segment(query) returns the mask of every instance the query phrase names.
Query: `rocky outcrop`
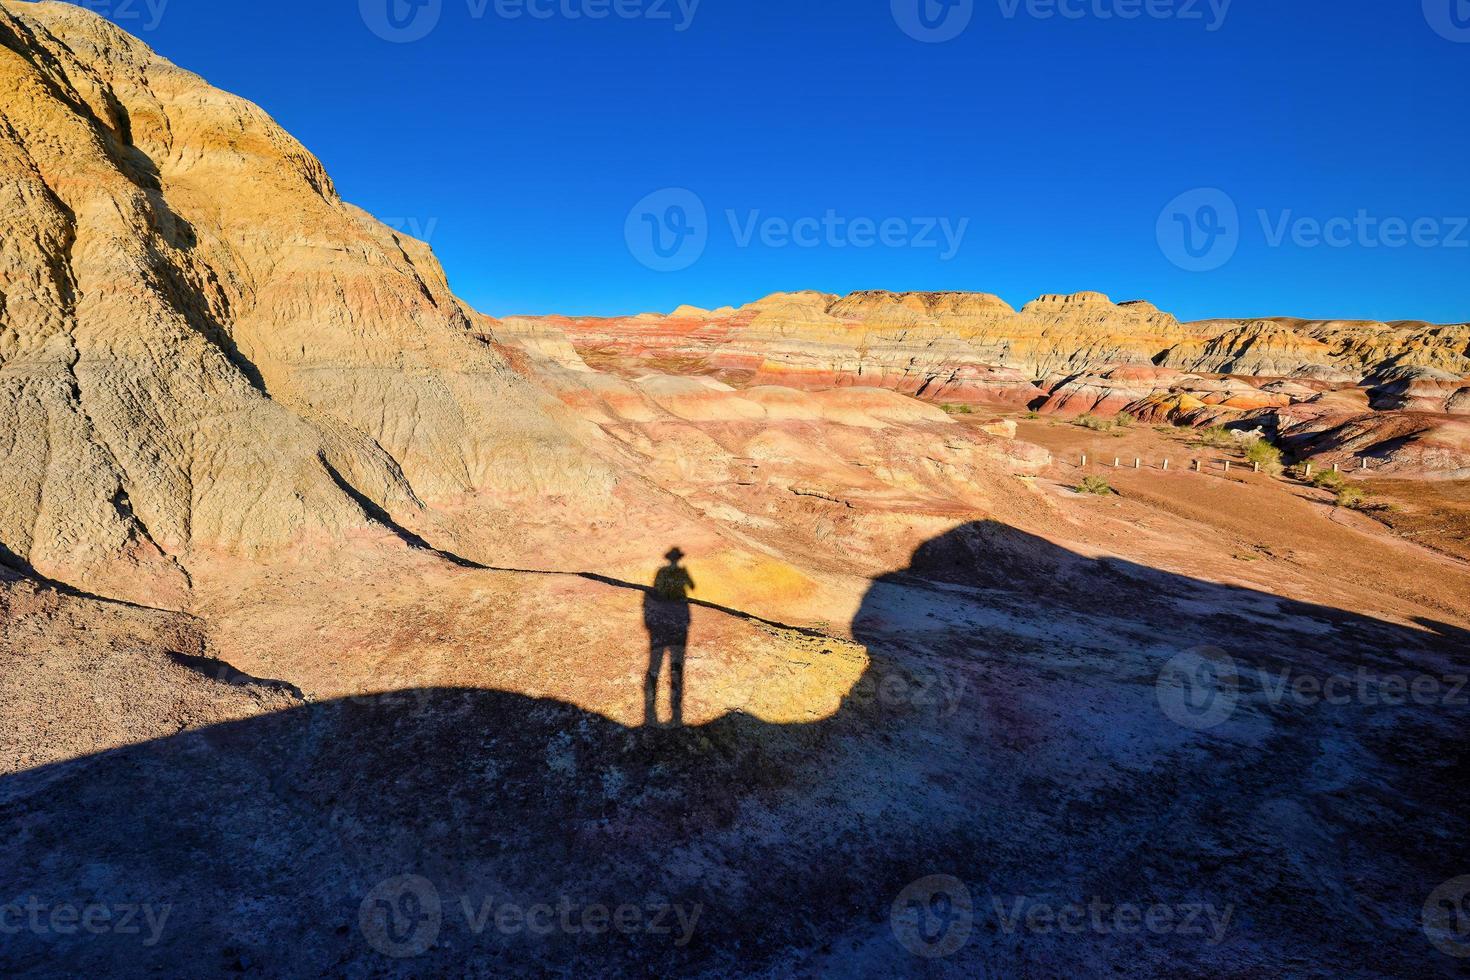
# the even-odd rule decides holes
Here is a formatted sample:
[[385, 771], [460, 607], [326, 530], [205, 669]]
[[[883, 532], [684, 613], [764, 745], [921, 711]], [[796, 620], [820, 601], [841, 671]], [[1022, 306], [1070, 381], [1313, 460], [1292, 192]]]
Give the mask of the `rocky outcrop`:
[[1381, 383], [1368, 390], [1372, 406], [1379, 410], [1398, 410], [1453, 414], [1470, 414], [1470, 379], [1427, 368], [1409, 368], [1390, 372], [1379, 379]]
[[1390, 323], [1363, 321], [1312, 321], [1282, 318], [1239, 321], [1223, 320], [1205, 321], [1188, 325], [1206, 335], [1206, 339], [1177, 345], [1160, 356], [1159, 364], [1188, 371], [1268, 377], [1313, 378], [1326, 381], [1358, 383], [1391, 368], [1426, 368], [1463, 376], [1470, 373], [1470, 325], [1436, 325], [1413, 321]]
[[1357, 384], [1387, 370], [1418, 367], [1461, 376], [1470, 375], [1470, 326], [1281, 319], [1217, 320], [1183, 323], [1144, 301], [1117, 304], [1098, 292], [1041, 296], [1018, 311], [986, 292], [889, 292], [871, 289], [840, 297], [822, 292], [780, 292], [738, 309], [706, 311], [684, 306], [668, 317], [652, 316], [576, 319], [549, 317], [580, 351], [596, 353], [610, 368], [665, 358], [680, 360], [686, 369], [731, 373], [813, 387], [865, 383], [941, 401], [1019, 403], [1037, 395], [1021, 389], [1028, 382], [1053, 383], [1081, 375], [1102, 375], [1114, 366], [1156, 366], [1188, 373]]
[[185, 728], [219, 723], [302, 706], [301, 694], [288, 684], [248, 676], [212, 656], [203, 624], [184, 615], [106, 602], [60, 591], [18, 577], [0, 567], [0, 748], [0, 778], [17, 772], [126, 745], [172, 736]]
[[1049, 388], [1082, 375], [1100, 376], [1116, 366], [1161, 367], [1179, 372], [1358, 384], [1386, 371], [1418, 367], [1460, 376], [1470, 374], [1470, 326], [1277, 319], [1203, 321], [1185, 324], [1144, 301], [1117, 304], [1096, 292], [1042, 296], [1017, 312], [997, 297], [982, 293], [900, 293], [864, 291], [841, 297], [815, 292], [779, 293], [740, 308], [709, 312], [683, 307], [672, 316], [602, 319], [550, 319], [582, 353], [593, 353], [608, 367], [677, 362], [686, 369], [810, 387], [860, 384], [890, 388], [935, 401], [1024, 404], [1037, 399], [1036, 383]]
[[1380, 412], [1370, 410], [1360, 392], [1334, 392], [1274, 413], [1266, 420], [1274, 426], [1280, 442], [1298, 457], [1317, 459], [1321, 464], [1335, 463], [1351, 471], [1365, 463], [1376, 473], [1400, 476], [1457, 479], [1470, 478], [1470, 421], [1454, 416], [1410, 411]]
[[666, 318], [547, 319], [566, 332], [577, 350], [595, 364], [629, 373], [649, 367], [708, 373], [732, 382], [822, 388], [850, 385], [887, 388], [935, 402], [1026, 407], [1046, 394], [1037, 382], [1115, 364], [1150, 365], [1160, 350], [1189, 336], [1177, 320], [1146, 303], [1115, 304], [1097, 292], [1038, 299], [1019, 313], [997, 297], [981, 293], [901, 293], [865, 291], [841, 297], [816, 292], [778, 293], [735, 310], [693, 314], [687, 307]]
[[593, 496], [611, 485], [611, 475], [579, 446], [559, 408], [519, 375], [480, 337], [489, 327], [454, 297], [428, 247], [388, 228], [340, 199], [319, 162], [256, 106], [212, 88], [97, 16], [69, 4], [0, 3], [0, 316], [0, 543], [11, 562], [117, 594], [161, 594], [187, 587], [191, 553], [263, 554], [309, 538], [338, 539], [386, 514], [411, 527], [431, 503], [487, 489], [508, 502], [572, 485]]
[[996, 296], [983, 293], [896, 293], [871, 289], [840, 297], [816, 292], [779, 293], [737, 309], [710, 312], [684, 307], [668, 317], [644, 314], [634, 318], [540, 320], [565, 332], [572, 346], [599, 367], [633, 377], [649, 369], [715, 377], [732, 386], [775, 385], [819, 391], [849, 386], [884, 388], [943, 405], [1033, 409], [1062, 416], [1131, 414], [1143, 420], [1195, 425], [1224, 424], [1315, 398], [1338, 387], [1371, 389], [1373, 410], [1460, 414], [1470, 409], [1470, 326], [1407, 322], [1311, 321], [1287, 319], [1217, 320], [1183, 323], [1144, 301], [1117, 303], [1097, 292], [1042, 296], [1017, 311]]

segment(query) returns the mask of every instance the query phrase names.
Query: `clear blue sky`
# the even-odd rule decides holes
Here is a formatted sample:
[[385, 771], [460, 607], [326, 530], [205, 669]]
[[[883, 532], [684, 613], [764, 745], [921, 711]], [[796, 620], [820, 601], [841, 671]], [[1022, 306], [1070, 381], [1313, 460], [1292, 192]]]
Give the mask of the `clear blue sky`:
[[[430, 240], [461, 296], [488, 313], [609, 313], [742, 303], [776, 290], [958, 289], [996, 292], [1016, 306], [1042, 293], [1097, 289], [1118, 298], [1146, 298], [1183, 317], [1273, 315], [1470, 320], [1470, 227], [1470, 138], [1470, 0], [1233, 0], [1222, 21], [1210, 0], [1059, 0], [1080, 17], [1044, 16], [1047, 0], [971, 0], [968, 26], [949, 42], [921, 44], [917, 0], [701, 0], [689, 23], [677, 0], [435, 0], [442, 8], [399, 6], [400, 23], [434, 29], [410, 44], [384, 41], [387, 0], [256, 0], [248, 4], [187, 0], [162, 0], [77, 0], [112, 17], [176, 62], [263, 106], [325, 161], [345, 198]], [[647, 194], [685, 187], [708, 209], [707, 249], [689, 268], [659, 273], [640, 263], [624, 237], [630, 209]], [[847, 232], [816, 234], [812, 248], [739, 237], [757, 211], [762, 218], [896, 219], [891, 243], [858, 249]], [[1234, 257], [1208, 272], [1187, 271], [1171, 260], [1190, 221], [1192, 236], [1223, 226]], [[921, 218], [969, 219], [957, 252], [897, 245], [924, 230]], [[1282, 218], [1354, 219], [1363, 212], [1370, 230], [1336, 228], [1340, 248], [1317, 244], [1296, 224], [1273, 246]], [[1233, 231], [1195, 197], [1159, 219], [1175, 196], [1199, 187], [1223, 190], [1240, 215]], [[1386, 247], [1377, 221], [1419, 222], [1419, 244]], [[968, 12], [926, 0], [928, 21], [943, 33]], [[502, 17], [496, 5], [527, 3], [552, 17]], [[608, 18], [567, 18], [603, 6]]]

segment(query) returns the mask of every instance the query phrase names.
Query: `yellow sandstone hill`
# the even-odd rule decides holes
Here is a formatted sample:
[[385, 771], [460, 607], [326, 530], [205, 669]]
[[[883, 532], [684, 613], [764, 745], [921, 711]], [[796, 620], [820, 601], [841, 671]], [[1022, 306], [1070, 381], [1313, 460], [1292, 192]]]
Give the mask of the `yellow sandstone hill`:
[[0, 400], [0, 543], [17, 562], [54, 577], [128, 594], [186, 585], [191, 554], [255, 555], [314, 536], [338, 540], [380, 511], [409, 526], [433, 502], [485, 490], [506, 506], [573, 486], [585, 500], [606, 492], [612, 477], [580, 448], [565, 416], [476, 335], [476, 317], [454, 297], [429, 249], [341, 201], [319, 162], [260, 109], [173, 65], [115, 26], [70, 4], [0, 2]]
[[1389, 368], [1425, 368], [1449, 372], [1459, 377], [1470, 375], [1470, 325], [1437, 325], [1414, 321], [1387, 323], [1364, 321], [1312, 321], [1282, 318], [1239, 321], [1208, 321], [1189, 325], [1208, 336], [1203, 342], [1181, 344], [1169, 350], [1160, 363], [1183, 370], [1274, 377], [1313, 377], [1325, 380], [1356, 382]]

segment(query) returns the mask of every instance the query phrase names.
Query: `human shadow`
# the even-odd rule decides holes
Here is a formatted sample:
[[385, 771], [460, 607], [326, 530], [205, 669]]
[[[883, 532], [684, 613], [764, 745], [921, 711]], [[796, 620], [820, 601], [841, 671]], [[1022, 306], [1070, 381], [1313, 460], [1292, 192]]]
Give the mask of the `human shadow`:
[[645, 726], [658, 726], [657, 700], [659, 684], [664, 662], [668, 661], [670, 678], [671, 724], [677, 727], [683, 725], [684, 673], [691, 618], [689, 595], [696, 587], [688, 570], [680, 564], [686, 555], [676, 546], [666, 556], [667, 562], [656, 574], [652, 590], [644, 594], [643, 607], [644, 624], [649, 636], [649, 662], [645, 680]]
[[[1007, 976], [1443, 975], [1451, 966], [1411, 924], [1438, 883], [1469, 870], [1467, 711], [1457, 703], [1325, 706], [1273, 701], [1256, 671], [1448, 673], [1466, 668], [1463, 631], [1427, 623], [1423, 630], [1118, 561], [1080, 556], [1018, 529], [987, 521], [962, 526], [921, 546], [906, 566], [874, 579], [851, 626], [871, 664], [832, 713], [782, 725], [739, 712], [682, 728], [627, 727], [577, 705], [501, 690], [418, 688], [320, 703], [189, 732], [0, 778], [0, 904], [21, 903], [1, 920], [0, 973], [23, 975], [614, 975], [685, 974]], [[1219, 941], [1184, 932], [1041, 929], [1024, 904], [1096, 901], [1176, 908], [1204, 902], [1233, 913]], [[1240, 676], [1238, 710], [1212, 728], [1180, 724], [1164, 708], [1161, 668], [1181, 651], [1208, 644], [1228, 650]], [[892, 910], [914, 908], [907, 886], [938, 873], [968, 889], [947, 915], [908, 931]], [[112, 928], [92, 933], [51, 911], [105, 906]], [[939, 957], [957, 922], [968, 926], [956, 950]], [[247, 687], [258, 682], [234, 671], [219, 681]], [[114, 929], [127, 908], [140, 932]], [[792, 664], [823, 655], [808, 641]]]

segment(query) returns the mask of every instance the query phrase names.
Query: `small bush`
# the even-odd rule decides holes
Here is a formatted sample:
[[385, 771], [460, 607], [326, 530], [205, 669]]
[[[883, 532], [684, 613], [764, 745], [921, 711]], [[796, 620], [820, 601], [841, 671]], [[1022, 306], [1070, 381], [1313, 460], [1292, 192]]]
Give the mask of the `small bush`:
[[1126, 412], [1121, 412], [1114, 418], [1114, 425], [1119, 428], [1129, 428], [1133, 426], [1137, 420], [1134, 416]]
[[1025, 416], [1026, 419], [1031, 420], [1037, 420], [1041, 418], [1041, 414], [1037, 411], [1032, 410], [1028, 412]]
[[1280, 449], [1263, 439], [1258, 439], [1248, 445], [1246, 452], [1246, 458], [1248, 462], [1259, 465], [1262, 471], [1274, 476], [1280, 475], [1283, 470], [1282, 453]]
[[1329, 470], [1324, 470], [1313, 474], [1310, 480], [1311, 485], [1332, 492], [1337, 506], [1357, 510], [1369, 509], [1367, 499], [1370, 494], [1365, 488], [1348, 480], [1342, 473]]
[[1075, 489], [1077, 493], [1101, 496], [1110, 496], [1116, 493], [1107, 480], [1100, 476], [1093, 475], [1084, 477]]
[[1114, 423], [1108, 420], [1090, 413], [1086, 413], [1078, 417], [1075, 421], [1076, 425], [1095, 431], [1109, 431], [1114, 427]]
[[941, 407], [944, 412], [951, 415], [968, 415], [973, 414], [973, 409], [970, 405], [964, 404], [944, 404]]
[[1213, 448], [1223, 448], [1237, 445], [1237, 441], [1228, 430], [1221, 426], [1211, 426], [1197, 432], [1197, 439], [1200, 445]]
[[1365, 509], [1366, 504], [1367, 492], [1361, 487], [1350, 483], [1344, 483], [1336, 490], [1336, 506], [1357, 510]]

